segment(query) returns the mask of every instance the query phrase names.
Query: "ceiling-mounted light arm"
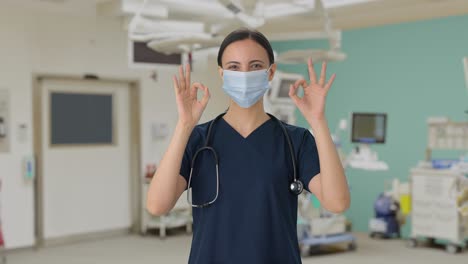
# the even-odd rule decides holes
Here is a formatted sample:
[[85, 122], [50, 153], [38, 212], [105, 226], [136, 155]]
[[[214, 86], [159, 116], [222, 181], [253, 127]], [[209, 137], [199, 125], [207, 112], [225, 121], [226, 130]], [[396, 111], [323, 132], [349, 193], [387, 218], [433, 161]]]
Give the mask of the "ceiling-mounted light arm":
[[333, 35], [332, 33], [329, 38], [330, 50], [341, 50], [342, 35], [341, 31], [335, 31]]
[[129, 29], [129, 39], [136, 41], [144, 41], [182, 37], [187, 35], [200, 37], [205, 38], [211, 38], [212, 34], [205, 32], [205, 24], [202, 22], [190, 22], [179, 20], [156, 20], [148, 19], [144, 17], [140, 17], [137, 22], [138, 26], [131, 31]]
[[242, 8], [234, 3], [230, 0], [218, 0], [218, 2], [222, 4], [228, 10], [237, 18], [246, 25], [251, 28], [257, 28], [265, 24], [265, 19], [262, 17], [248, 15]]
[[142, 34], [133, 34], [130, 38], [131, 40], [136, 41], [144, 42], [151, 41], [161, 41], [169, 39], [180, 38], [182, 38], [186, 36], [196, 36], [200, 38], [204, 38], [208, 39], [212, 36], [206, 33], [198, 33], [186, 31], [184, 32], [157, 32]]
[[298, 32], [278, 33], [273, 33], [269, 34], [269, 39], [273, 41], [287, 41], [292, 39], [297, 40], [323, 39], [334, 38], [340, 39], [341, 32], [336, 30], [332, 31], [333, 32], [328, 33], [321, 31], [302, 31]]
[[217, 23], [209, 25], [209, 30], [208, 30], [213, 36], [217, 36], [222, 34], [223, 31], [230, 30], [232, 29], [232, 22], [225, 22], [221, 23]]
[[325, 33], [329, 36], [328, 41], [329, 41], [329, 45], [331, 50], [340, 50], [341, 48], [341, 32], [338, 32], [338, 34], [332, 34], [332, 22], [330, 18], [329, 14], [323, 3], [323, 0], [315, 0], [315, 7], [317, 11], [321, 16], [323, 20], [324, 28]]
[[315, 0], [315, 9], [316, 11], [320, 16], [324, 25], [324, 30], [327, 34], [331, 32], [332, 31], [332, 27], [331, 20], [327, 11], [326, 8], [325, 8], [322, 0]]
[[141, 19], [141, 15], [148, 1], [149, 0], [143, 0], [143, 2], [141, 6], [136, 13], [130, 22], [128, 28], [128, 35], [131, 36], [136, 29], [137, 25], [140, 21]]
[[265, 17], [265, 3], [262, 1], [258, 1], [254, 8], [253, 13], [256, 17]]

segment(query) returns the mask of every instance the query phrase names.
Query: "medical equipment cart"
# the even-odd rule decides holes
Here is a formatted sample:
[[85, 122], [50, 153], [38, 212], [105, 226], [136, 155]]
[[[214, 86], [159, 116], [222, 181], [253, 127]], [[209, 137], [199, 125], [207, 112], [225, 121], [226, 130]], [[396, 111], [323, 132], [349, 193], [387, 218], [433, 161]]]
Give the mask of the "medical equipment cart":
[[[328, 233], [329, 234], [324, 233], [319, 235], [315, 235], [309, 231], [305, 231], [302, 237], [303, 238], [299, 238], [299, 244], [302, 257], [303, 256], [307, 256], [316, 250], [320, 248], [320, 246], [325, 246], [343, 243], [347, 243], [347, 249], [351, 251], [356, 249], [356, 239], [352, 234], [345, 231], [344, 232]], [[329, 221], [325, 225], [329, 226], [331, 229], [336, 226], [335, 221], [341, 221], [340, 217], [335, 218], [335, 217], [330, 218]], [[310, 229], [313, 230], [313, 227]]]
[[[298, 224], [298, 238], [300, 250], [302, 256], [308, 256], [313, 252], [318, 250], [321, 246], [325, 246], [337, 244], [346, 244], [348, 250], [356, 250], [356, 239], [352, 234], [348, 232], [348, 224], [345, 216], [328, 212], [322, 207], [320, 206], [318, 215], [314, 215], [318, 212], [314, 209], [315, 213], [307, 212], [304, 210], [312, 210], [305, 208], [310, 208], [310, 197], [313, 195], [309, 193], [302, 193], [299, 198], [300, 204], [299, 202], [300, 209], [299, 214], [300, 220]], [[310, 217], [301, 217], [306, 215]]]
[[467, 246], [468, 232], [468, 173], [452, 168], [441, 168], [434, 166], [438, 160], [432, 159], [432, 151], [436, 149], [451, 150], [468, 150], [468, 122], [457, 123], [451, 122], [446, 119], [441, 119], [435, 120], [433, 119], [428, 122], [429, 128], [429, 140], [426, 155], [426, 162], [411, 170], [410, 176], [411, 186], [411, 214], [412, 220], [411, 237], [408, 241], [409, 247], [416, 247], [421, 237], [432, 243], [438, 241], [445, 241], [445, 248], [448, 253], [456, 253]]
[[408, 241], [408, 245], [412, 247], [417, 247], [419, 238], [424, 238], [432, 242], [439, 240], [447, 241], [445, 248], [447, 252], [452, 253], [458, 252], [466, 246], [466, 239], [468, 239], [468, 216], [461, 213], [461, 205], [464, 193], [468, 193], [468, 184], [464, 175], [455, 171], [446, 170], [420, 169], [411, 169], [411, 176], [412, 210], [411, 214], [412, 220], [411, 237]]
[[[182, 195], [176, 203], [173, 209], [168, 214], [161, 216], [152, 216], [144, 207], [141, 213], [143, 213], [142, 217], [141, 234], [146, 236], [148, 229], [155, 228], [159, 229], [159, 234], [160, 238], [165, 238], [167, 229], [177, 228], [185, 226], [187, 234], [192, 232], [192, 213], [190, 205], [188, 205], [185, 195]], [[143, 199], [142, 204], [145, 205], [146, 201], [145, 197], [149, 187], [150, 179], [145, 179], [143, 186]]]

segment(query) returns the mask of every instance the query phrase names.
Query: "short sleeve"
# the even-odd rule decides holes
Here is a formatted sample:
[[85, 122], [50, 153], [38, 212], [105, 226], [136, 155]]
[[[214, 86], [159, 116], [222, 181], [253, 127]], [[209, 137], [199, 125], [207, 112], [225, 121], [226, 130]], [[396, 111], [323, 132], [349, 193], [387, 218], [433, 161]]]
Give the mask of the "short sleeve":
[[307, 130], [305, 130], [302, 141], [299, 151], [298, 168], [298, 176], [299, 180], [303, 183], [305, 189], [310, 192], [309, 187], [309, 183], [312, 178], [320, 172], [320, 166], [318, 152], [314, 136]]
[[191, 168], [191, 164], [193, 156], [194, 155], [201, 138], [197, 129], [194, 129], [191, 134], [187, 143], [183, 156], [180, 169], [180, 175], [185, 178], [186, 182], [188, 183]]

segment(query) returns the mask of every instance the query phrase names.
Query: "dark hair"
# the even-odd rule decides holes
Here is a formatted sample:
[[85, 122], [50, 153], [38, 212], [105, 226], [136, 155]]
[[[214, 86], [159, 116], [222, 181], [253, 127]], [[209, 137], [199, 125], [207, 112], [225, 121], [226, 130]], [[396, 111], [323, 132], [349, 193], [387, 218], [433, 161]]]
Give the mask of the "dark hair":
[[267, 52], [269, 59], [270, 65], [274, 63], [274, 54], [271, 45], [266, 37], [260, 32], [255, 30], [251, 30], [247, 28], [240, 28], [230, 33], [223, 41], [220, 47], [217, 58], [218, 66], [222, 67], [222, 63], [221, 61], [223, 53], [227, 46], [234, 42], [247, 39], [251, 39], [261, 45]]

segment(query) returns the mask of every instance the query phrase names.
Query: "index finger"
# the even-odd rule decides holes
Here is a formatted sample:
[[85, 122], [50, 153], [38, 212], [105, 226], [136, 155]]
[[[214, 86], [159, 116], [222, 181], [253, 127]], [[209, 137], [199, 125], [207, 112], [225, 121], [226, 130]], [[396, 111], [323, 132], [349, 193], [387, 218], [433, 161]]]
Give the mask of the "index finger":
[[309, 58], [308, 61], [308, 69], [310, 81], [311, 83], [315, 83], [317, 82], [316, 77], [316, 76], [313, 63], [312, 60], [312, 58]]
[[295, 89], [299, 87], [300, 85], [304, 88], [307, 87], [307, 81], [301, 78], [302, 79], [297, 80], [293, 85], [293, 86]]
[[322, 68], [320, 76], [319, 85], [322, 86], [325, 84], [326, 75], [327, 63], [328, 62], [324, 61], [322, 63]]
[[186, 83], [186, 87], [190, 87], [191, 81], [191, 67], [189, 63], [187, 63], [185, 68], [186, 72], [185, 74], [186, 80], [185, 78]]
[[179, 88], [183, 91], [185, 91], [187, 87], [186, 85], [185, 76], [184, 72], [183, 65], [180, 65], [179, 68]]
[[179, 94], [180, 93], [180, 89], [177, 77], [175, 76], [173, 76], [173, 84], [176, 94]]

